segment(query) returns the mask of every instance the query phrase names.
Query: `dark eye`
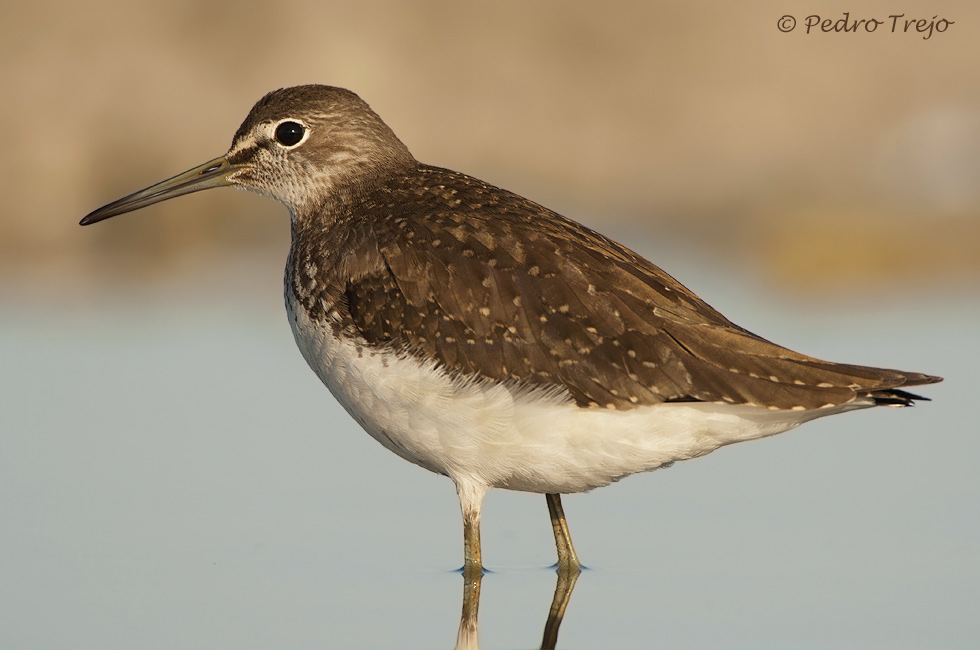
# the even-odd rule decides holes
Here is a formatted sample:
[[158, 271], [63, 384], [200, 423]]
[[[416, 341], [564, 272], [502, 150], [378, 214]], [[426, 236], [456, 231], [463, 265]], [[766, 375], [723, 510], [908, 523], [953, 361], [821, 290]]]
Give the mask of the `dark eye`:
[[306, 129], [302, 124], [292, 121], [285, 121], [277, 126], [275, 132], [275, 140], [280, 144], [287, 147], [294, 146], [302, 140]]

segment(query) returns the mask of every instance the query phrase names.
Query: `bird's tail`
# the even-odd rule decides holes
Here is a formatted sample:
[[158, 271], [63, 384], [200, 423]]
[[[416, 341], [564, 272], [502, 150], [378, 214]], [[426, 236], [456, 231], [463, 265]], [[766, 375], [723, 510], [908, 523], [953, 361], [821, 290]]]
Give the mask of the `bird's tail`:
[[[866, 395], [872, 398], [876, 406], [913, 406], [915, 401], [931, 401], [930, 398], [925, 397], [895, 388], [884, 389], [871, 391]], [[907, 386], [923, 385], [941, 382], [941, 377], [909, 372], [901, 372], [905, 379], [902, 385]]]

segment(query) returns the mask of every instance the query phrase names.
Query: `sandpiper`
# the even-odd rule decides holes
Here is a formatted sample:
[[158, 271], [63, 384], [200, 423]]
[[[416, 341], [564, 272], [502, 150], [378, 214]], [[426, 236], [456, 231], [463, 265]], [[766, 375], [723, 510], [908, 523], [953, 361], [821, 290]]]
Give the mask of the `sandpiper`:
[[545, 493], [555, 534], [560, 573], [580, 570], [558, 495], [591, 490], [630, 475], [706, 454], [721, 446], [780, 433], [819, 417], [880, 405], [908, 406], [922, 398], [902, 388], [942, 381], [926, 374], [826, 362], [778, 346], [735, 325], [664, 271], [625, 247], [534, 202], [464, 174], [419, 163], [385, 123], [355, 93], [336, 87], [309, 85], [270, 92], [252, 108], [225, 155], [91, 212], [80, 223], [86, 225], [187, 193], [228, 185], [277, 199], [290, 209], [292, 240], [285, 276], [285, 300], [295, 341], [309, 365], [350, 414], [378, 442], [404, 459], [454, 480], [463, 513], [465, 573], [482, 574], [479, 528], [482, 500], [489, 487]]

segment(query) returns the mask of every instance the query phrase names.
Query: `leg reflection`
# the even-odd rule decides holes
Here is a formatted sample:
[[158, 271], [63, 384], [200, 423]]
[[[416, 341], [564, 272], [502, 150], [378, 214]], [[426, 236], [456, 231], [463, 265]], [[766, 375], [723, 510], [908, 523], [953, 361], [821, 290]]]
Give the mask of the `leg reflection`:
[[548, 618], [546, 622], [541, 646], [542, 650], [553, 650], [556, 646], [559, 627], [562, 621], [574, 587], [580, 572], [566, 573], [559, 572], [554, 595]]
[[464, 572], [464, 586], [461, 618], [457, 637], [456, 650], [479, 650], [478, 633], [478, 625], [477, 621], [479, 605], [481, 582], [483, 577], [482, 573]]
[[[479, 650], [478, 629], [478, 614], [482, 574], [473, 575], [464, 573], [464, 585], [462, 611], [455, 650]], [[542, 650], [552, 650], [556, 647], [558, 632], [571, 596], [572, 591], [579, 576], [579, 572], [569, 573], [559, 572], [552, 602], [546, 622], [541, 646]]]

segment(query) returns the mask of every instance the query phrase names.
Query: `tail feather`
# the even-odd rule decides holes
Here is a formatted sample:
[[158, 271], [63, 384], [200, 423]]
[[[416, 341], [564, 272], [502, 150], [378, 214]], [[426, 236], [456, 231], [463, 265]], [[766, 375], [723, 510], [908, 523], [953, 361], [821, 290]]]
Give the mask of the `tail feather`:
[[[885, 390], [874, 391], [868, 394], [874, 401], [875, 406], [914, 406], [914, 401], [932, 401], [929, 398], [898, 389], [889, 389]], [[923, 382], [926, 383], [936, 383], [934, 382]]]
[[[915, 401], [931, 401], [930, 399], [895, 387], [889, 387], [870, 390], [862, 394], [873, 399], [876, 406], [913, 406]], [[913, 386], [937, 383], [943, 381], [941, 377], [929, 375], [921, 373], [901, 371], [887, 371], [900, 375], [902, 381], [892, 386]]]

